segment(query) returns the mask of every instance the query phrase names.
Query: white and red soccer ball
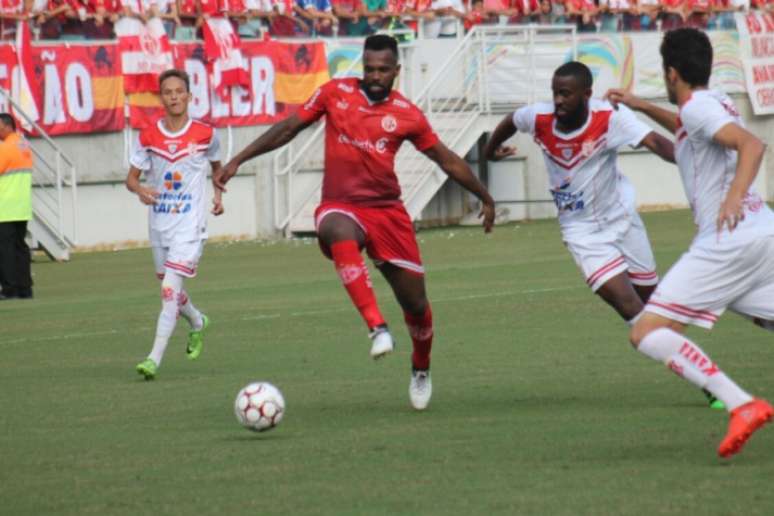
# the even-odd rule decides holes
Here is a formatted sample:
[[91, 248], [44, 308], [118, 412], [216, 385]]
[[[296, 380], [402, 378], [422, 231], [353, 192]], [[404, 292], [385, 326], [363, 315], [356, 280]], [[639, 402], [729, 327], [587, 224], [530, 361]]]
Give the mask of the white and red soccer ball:
[[285, 409], [285, 403], [282, 393], [273, 385], [267, 382], [254, 382], [241, 389], [237, 395], [234, 406], [235, 414], [241, 425], [248, 429], [259, 432], [266, 431], [272, 429], [282, 420]]

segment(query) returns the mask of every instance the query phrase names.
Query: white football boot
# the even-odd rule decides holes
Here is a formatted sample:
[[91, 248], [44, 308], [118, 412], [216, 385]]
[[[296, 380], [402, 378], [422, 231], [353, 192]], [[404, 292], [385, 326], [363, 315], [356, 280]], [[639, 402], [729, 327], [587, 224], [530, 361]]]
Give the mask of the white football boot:
[[432, 393], [432, 384], [429, 370], [418, 370], [412, 369], [411, 379], [409, 389], [410, 402], [415, 410], [424, 410], [428, 405], [430, 401]]
[[383, 357], [392, 352], [394, 348], [394, 341], [386, 325], [375, 327], [375, 328], [369, 332], [369, 337], [372, 341], [370, 356], [375, 360]]

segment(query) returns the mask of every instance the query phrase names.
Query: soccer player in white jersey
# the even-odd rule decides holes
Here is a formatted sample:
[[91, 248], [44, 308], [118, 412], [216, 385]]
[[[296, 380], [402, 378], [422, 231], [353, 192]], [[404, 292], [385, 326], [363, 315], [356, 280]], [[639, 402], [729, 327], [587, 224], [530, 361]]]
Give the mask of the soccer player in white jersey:
[[531, 134], [543, 152], [553, 198], [557, 207], [563, 240], [585, 277], [590, 288], [617, 311], [622, 318], [630, 323], [634, 321], [658, 282], [655, 262], [644, 225], [635, 208], [633, 187], [619, 171], [616, 161], [618, 148], [625, 145], [646, 147], [667, 161], [674, 162], [673, 145], [671, 141], [655, 132], [626, 108], [616, 110], [607, 102], [592, 98], [592, 76], [588, 67], [578, 62], [567, 62], [555, 71], [552, 79], [553, 101], [525, 106], [504, 118], [496, 128], [486, 146], [485, 153], [490, 160], [497, 161], [515, 153], [517, 149], [502, 145], [518, 131]]
[[706, 34], [695, 29], [677, 29], [666, 34], [661, 46], [665, 82], [670, 102], [680, 106], [677, 114], [649, 103], [621, 90], [610, 90], [607, 95], [612, 102], [624, 104], [643, 113], [676, 134], [676, 158], [686, 193], [693, 211], [697, 232], [688, 250], [671, 268], [646, 305], [644, 312], [631, 330], [631, 341], [641, 353], [667, 365], [669, 369], [723, 401], [730, 414], [728, 432], [717, 449], [722, 458], [739, 452], [752, 433], [771, 420], [774, 411], [767, 401], [752, 397], [729, 378], [698, 345], [683, 335], [686, 325], [690, 324], [709, 329], [727, 308], [740, 313], [766, 329], [774, 329], [774, 214], [751, 186], [758, 172], [765, 149], [764, 143], [745, 129], [731, 98], [722, 93], [708, 89], [713, 57], [712, 46]]
[[[189, 77], [185, 72], [173, 69], [162, 73], [159, 78], [160, 96], [166, 115], [156, 123], [142, 130], [130, 160], [130, 168], [126, 181], [127, 188], [138, 196], [141, 202], [149, 206], [149, 232], [156, 273], [161, 282], [162, 309], [158, 319], [153, 347], [148, 357], [136, 366], [137, 372], [147, 380], [155, 378], [169, 340], [174, 330], [178, 315], [182, 315], [191, 325], [186, 352], [189, 359], [197, 359], [201, 353], [203, 345], [203, 332], [209, 324], [209, 319], [196, 308], [183, 287], [184, 278], [193, 278], [207, 238], [205, 190], [207, 171], [210, 167], [214, 174], [220, 168], [219, 141], [212, 126], [188, 118], [188, 105], [191, 100]], [[215, 190], [212, 213], [216, 215], [223, 213], [221, 190]], [[145, 185], [140, 182], [141, 173], [145, 173]]]

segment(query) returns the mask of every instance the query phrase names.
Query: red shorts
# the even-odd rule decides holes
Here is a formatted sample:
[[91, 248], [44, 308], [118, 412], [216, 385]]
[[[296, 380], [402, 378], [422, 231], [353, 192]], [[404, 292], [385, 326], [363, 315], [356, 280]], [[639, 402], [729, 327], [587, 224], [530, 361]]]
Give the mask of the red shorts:
[[[412, 222], [408, 214], [402, 204], [397, 203], [391, 206], [381, 207], [368, 207], [338, 202], [327, 201], [318, 206], [315, 212], [315, 225], [317, 229], [325, 216], [331, 213], [338, 213], [349, 217], [361, 228], [365, 235], [365, 246], [368, 256], [379, 266], [384, 261], [418, 274], [424, 274], [424, 272]], [[320, 246], [324, 254], [330, 258], [330, 250], [320, 241]]]

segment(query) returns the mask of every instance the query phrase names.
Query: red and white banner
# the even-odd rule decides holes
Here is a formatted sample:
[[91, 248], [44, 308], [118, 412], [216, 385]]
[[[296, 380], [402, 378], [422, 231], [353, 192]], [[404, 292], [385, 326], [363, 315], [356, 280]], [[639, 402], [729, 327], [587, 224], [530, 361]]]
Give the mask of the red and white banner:
[[[40, 98], [40, 92], [39, 83], [34, 80], [34, 70], [31, 41], [31, 34], [29, 26], [25, 21], [19, 21], [17, 26], [16, 39], [16, 46], [17, 68], [19, 76], [17, 90], [12, 92], [13, 99], [20, 105], [22, 111], [32, 120], [36, 122], [39, 120], [39, 111], [36, 102], [36, 98]], [[32, 127], [25, 118], [15, 114], [20, 121], [21, 125], [25, 130], [30, 131]]]
[[158, 75], [174, 66], [172, 48], [160, 18], [153, 18], [143, 24], [139, 19], [124, 17], [115, 24], [114, 29], [118, 38], [121, 55], [121, 68], [124, 78], [124, 88], [127, 93], [150, 91], [158, 91]]
[[[117, 131], [126, 127], [125, 106], [129, 103], [129, 121], [132, 127], [140, 128], [164, 115], [158, 94], [151, 92], [125, 94], [121, 67], [121, 55], [116, 44], [69, 45], [32, 45], [32, 66], [27, 79], [33, 90], [39, 113], [38, 123], [51, 135]], [[282, 43], [274, 41], [244, 41], [241, 49], [249, 82], [246, 88], [240, 86], [230, 88], [225, 98], [215, 93], [201, 43], [174, 44], [175, 67], [186, 70], [190, 74], [193, 99], [189, 107], [189, 114], [219, 127], [272, 124], [292, 114], [315, 90], [329, 79], [325, 46], [324, 42], [302, 43]], [[0, 87], [19, 94], [23, 90], [15, 46], [11, 44], [0, 44]], [[0, 94], [0, 112], [8, 112], [10, 108], [8, 100]], [[35, 94], [34, 85], [40, 86]]]
[[774, 12], [750, 11], [746, 13], [735, 13], [740, 42], [740, 52], [744, 70], [748, 94], [755, 115], [774, 114]]
[[[176, 67], [184, 70], [190, 75], [193, 100], [189, 106], [189, 115], [219, 127], [257, 125], [274, 123], [290, 115], [320, 86], [329, 80], [328, 67], [324, 43], [282, 43], [274, 41], [243, 41], [241, 50], [246, 67], [248, 87], [236, 86], [230, 88], [224, 98], [214, 91], [216, 87], [207, 65], [201, 58], [201, 45], [195, 43], [175, 44]], [[161, 117], [163, 113], [158, 95], [151, 93], [129, 94], [131, 127], [141, 128]]]
[[[125, 127], [124, 111], [124, 94], [116, 45], [80, 45], [67, 47], [62, 45], [32, 46], [31, 59], [33, 65], [26, 74], [29, 85], [34, 85], [30, 91], [34, 94], [39, 116], [37, 122], [48, 133], [53, 135], [77, 133], [105, 132], [121, 130]], [[13, 92], [19, 92], [24, 89], [16, 54], [12, 45], [0, 45], [0, 87]], [[0, 112], [8, 112], [10, 107], [4, 97], [0, 95]]]
[[248, 73], [241, 49], [241, 42], [231, 23], [228, 19], [219, 17], [215, 18], [211, 17], [207, 19], [203, 27], [205, 51], [208, 61], [208, 67], [211, 71], [211, 83], [217, 94], [222, 98], [226, 98], [229, 88], [237, 86], [248, 88], [250, 83]]

